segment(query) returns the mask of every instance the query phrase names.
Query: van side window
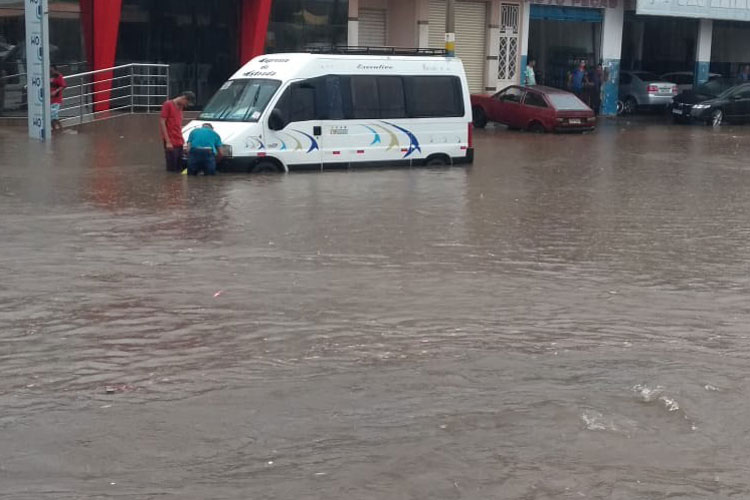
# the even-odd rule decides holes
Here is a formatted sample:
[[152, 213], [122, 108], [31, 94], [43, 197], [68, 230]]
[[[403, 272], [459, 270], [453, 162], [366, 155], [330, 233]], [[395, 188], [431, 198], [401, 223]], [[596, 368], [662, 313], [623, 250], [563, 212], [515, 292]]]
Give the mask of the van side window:
[[353, 118], [362, 119], [386, 119], [403, 118], [407, 116], [403, 79], [399, 76], [350, 76], [350, 82], [353, 114]]
[[316, 118], [315, 93], [315, 88], [308, 82], [304, 81], [290, 85], [279, 100], [275, 108], [279, 110], [287, 123], [312, 120]]
[[347, 115], [344, 105], [344, 85], [339, 76], [329, 75], [322, 78], [324, 90], [318, 94], [324, 98], [324, 106], [320, 106], [322, 113], [321, 119], [329, 119], [334, 120], [341, 119], [345, 119]]
[[404, 86], [402, 77], [397, 76], [380, 76], [376, 78], [377, 82], [379, 100], [380, 102], [381, 118], [391, 119], [396, 118], [403, 118], [407, 116], [406, 109]]
[[360, 119], [368, 119], [381, 118], [378, 87], [376, 77], [370, 76], [350, 76], [353, 111], [353, 118]]
[[414, 76], [406, 77], [409, 108], [409, 116], [415, 118], [446, 117], [460, 117], [464, 115], [464, 106], [460, 78], [452, 76]]

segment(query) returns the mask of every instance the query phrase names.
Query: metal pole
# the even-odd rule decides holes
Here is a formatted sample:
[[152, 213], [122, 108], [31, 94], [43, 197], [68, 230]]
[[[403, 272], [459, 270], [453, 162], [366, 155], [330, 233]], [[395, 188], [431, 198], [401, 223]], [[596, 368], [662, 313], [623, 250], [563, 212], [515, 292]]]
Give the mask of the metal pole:
[[445, 38], [445, 48], [447, 57], [455, 57], [455, 0], [447, 0], [446, 5], [446, 15]]
[[151, 71], [150, 66], [146, 67], [147, 78], [146, 76], [147, 86], [147, 113], [151, 113], [150, 112], [151, 103], [150, 105], [151, 96]]
[[50, 69], [49, 52], [49, 45], [48, 0], [25, 0], [25, 29], [27, 88], [27, 115], [29, 136], [44, 141], [51, 137]]
[[85, 101], [84, 94], [84, 77], [82, 76], [80, 77], [79, 106], [79, 125], [83, 125], [83, 118]]
[[131, 104], [131, 114], [135, 113], [134, 112], [134, 95], [135, 91], [134, 86], [134, 68], [132, 64], [130, 67], [130, 86], [131, 100], [130, 98]]
[[171, 95], [170, 90], [170, 72], [171, 66], [167, 64], [166, 69], [166, 79], [165, 92], [166, 94], [164, 99], [165, 101], [169, 99]]

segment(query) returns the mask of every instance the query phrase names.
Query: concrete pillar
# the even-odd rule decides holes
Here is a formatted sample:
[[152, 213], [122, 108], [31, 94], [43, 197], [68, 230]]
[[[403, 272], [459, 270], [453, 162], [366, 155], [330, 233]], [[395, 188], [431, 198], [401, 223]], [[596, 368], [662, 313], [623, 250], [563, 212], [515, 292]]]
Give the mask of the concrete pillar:
[[265, 44], [268, 30], [271, 8], [271, 0], [242, 0], [241, 8], [240, 49], [240, 57], [242, 65], [255, 57], [261, 55], [265, 52]]
[[[119, 27], [122, 7], [122, 0], [80, 0], [81, 18], [85, 44], [90, 70], [99, 70], [113, 67], [115, 62]], [[94, 111], [109, 110], [113, 73], [109, 71], [95, 74], [93, 78], [94, 83], [93, 92]]]
[[713, 25], [713, 21], [709, 19], [700, 19], [697, 39], [696, 58], [694, 74], [694, 85], [698, 86], [708, 81], [712, 46]]
[[523, 75], [525, 71], [528, 60], [529, 36], [531, 2], [522, 2], [520, 8], [521, 9], [520, 16], [520, 34], [521, 54], [519, 71], [517, 72], [521, 82], [523, 82]]
[[348, 21], [347, 46], [359, 46], [359, 25], [358, 14], [359, 0], [349, 0], [348, 13]]
[[417, 18], [417, 44], [418, 48], [429, 48], [429, 0], [416, 0]]
[[623, 2], [618, 2], [615, 8], [608, 7], [604, 9], [602, 44], [602, 55], [604, 72], [607, 79], [604, 85], [601, 109], [601, 114], [612, 116], [617, 115], [617, 108], [619, 79], [624, 13]]
[[485, 83], [485, 91], [493, 92], [497, 90], [498, 76], [500, 32], [501, 10], [500, 0], [491, 0], [487, 5], [487, 14], [486, 44]]
[[645, 25], [644, 21], [637, 21], [632, 23], [633, 29], [633, 36], [635, 44], [632, 65], [631, 70], [639, 70], [642, 68], [643, 52], [644, 43]]

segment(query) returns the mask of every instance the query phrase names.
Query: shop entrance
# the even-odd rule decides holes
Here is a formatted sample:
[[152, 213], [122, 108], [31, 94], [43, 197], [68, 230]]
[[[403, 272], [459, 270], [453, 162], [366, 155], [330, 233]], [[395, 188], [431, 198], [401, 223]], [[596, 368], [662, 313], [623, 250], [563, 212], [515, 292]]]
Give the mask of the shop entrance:
[[745, 66], [750, 65], [750, 23], [745, 22], [715, 21], [713, 28], [713, 35], [710, 71], [732, 78], [739, 78]]
[[580, 61], [585, 61], [590, 71], [601, 58], [602, 11], [600, 9], [552, 6], [532, 4], [530, 15], [529, 44], [529, 60], [536, 59], [537, 83], [568, 90], [568, 77]]
[[692, 74], [695, 66], [695, 54], [699, 20], [685, 18], [638, 15], [631, 11], [626, 11], [624, 22], [621, 65], [621, 70], [641, 70], [651, 72], [657, 75], [662, 75], [666, 73], [683, 72]]

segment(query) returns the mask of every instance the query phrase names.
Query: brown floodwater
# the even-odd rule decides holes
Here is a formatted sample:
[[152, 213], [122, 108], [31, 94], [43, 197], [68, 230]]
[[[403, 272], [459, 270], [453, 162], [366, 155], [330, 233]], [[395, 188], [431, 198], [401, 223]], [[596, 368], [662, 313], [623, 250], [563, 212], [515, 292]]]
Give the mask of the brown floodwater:
[[742, 499], [750, 497], [750, 384], [747, 376], [750, 363], [750, 127], [679, 127], [649, 119], [609, 122], [589, 135], [536, 135], [491, 128], [475, 133], [476, 161], [472, 167], [393, 169], [259, 176], [236, 174], [193, 178], [165, 173], [152, 117], [113, 119], [77, 134], [62, 134], [48, 148], [27, 140], [22, 129], [0, 129], [0, 499], [150, 498], [211, 499], [643, 499]]

